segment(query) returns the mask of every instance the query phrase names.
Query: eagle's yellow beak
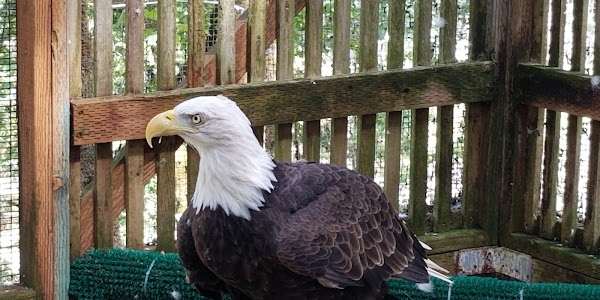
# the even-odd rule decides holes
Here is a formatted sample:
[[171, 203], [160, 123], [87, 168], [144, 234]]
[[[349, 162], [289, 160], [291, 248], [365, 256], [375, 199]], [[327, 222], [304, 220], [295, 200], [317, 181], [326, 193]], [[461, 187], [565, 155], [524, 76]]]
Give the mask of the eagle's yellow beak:
[[169, 136], [177, 134], [178, 126], [174, 125], [175, 114], [173, 110], [169, 110], [158, 114], [151, 119], [147, 125], [145, 134], [146, 140], [150, 147], [152, 148], [152, 138], [160, 136]]

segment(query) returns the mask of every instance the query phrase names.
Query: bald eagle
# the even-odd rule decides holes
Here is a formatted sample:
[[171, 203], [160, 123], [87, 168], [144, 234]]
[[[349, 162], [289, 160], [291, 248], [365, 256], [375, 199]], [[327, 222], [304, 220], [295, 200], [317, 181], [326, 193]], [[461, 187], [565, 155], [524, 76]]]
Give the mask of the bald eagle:
[[291, 163], [274, 160], [261, 146], [253, 134], [249, 120], [234, 101], [220, 95], [191, 99], [153, 117], [146, 127], [146, 140], [152, 147], [152, 137], [178, 135], [200, 153], [201, 159], [195, 192], [189, 206], [178, 222], [177, 243], [178, 253], [186, 270], [187, 278], [204, 296], [219, 300], [222, 292], [227, 292], [235, 299], [383, 299], [387, 294], [387, 280], [394, 276], [420, 283], [430, 283], [430, 275], [450, 281], [438, 271], [446, 271], [426, 258], [425, 247], [409, 230], [377, 184], [372, 180], [356, 172], [337, 165], [302, 162]]

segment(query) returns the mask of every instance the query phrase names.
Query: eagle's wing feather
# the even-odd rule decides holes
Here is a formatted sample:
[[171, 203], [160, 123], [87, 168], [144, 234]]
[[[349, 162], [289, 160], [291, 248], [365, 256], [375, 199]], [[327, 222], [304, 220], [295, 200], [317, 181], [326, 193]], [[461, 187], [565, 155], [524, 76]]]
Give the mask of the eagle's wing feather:
[[279, 181], [270, 197], [275, 202], [285, 206], [291, 213], [287, 219], [283, 219], [276, 237], [276, 255], [286, 267], [298, 273], [318, 279], [325, 286], [336, 288], [352, 286], [375, 285], [395, 274], [419, 282], [429, 282], [423, 259], [425, 255], [422, 247], [399, 218], [378, 185], [368, 178], [348, 169], [332, 165], [310, 164], [290, 164], [281, 166], [277, 175]]

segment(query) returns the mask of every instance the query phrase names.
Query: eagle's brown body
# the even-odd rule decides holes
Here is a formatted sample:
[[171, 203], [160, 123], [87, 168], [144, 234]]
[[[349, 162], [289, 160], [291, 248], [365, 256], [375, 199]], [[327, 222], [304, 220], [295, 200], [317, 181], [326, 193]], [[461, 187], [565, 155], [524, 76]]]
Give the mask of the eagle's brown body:
[[342, 167], [312, 163], [286, 163], [276, 162], [274, 173], [277, 181], [272, 192], [263, 191], [265, 202], [260, 211], [251, 211], [251, 220], [226, 214], [223, 209], [204, 209], [197, 212], [191, 205], [178, 222], [178, 251], [190, 279], [204, 296], [219, 299], [221, 291], [228, 292], [236, 299], [382, 299], [387, 293], [386, 282], [392, 275], [418, 282], [428, 282], [429, 278], [424, 260], [426, 255], [424, 249], [398, 216], [378, 185], [366, 177]]

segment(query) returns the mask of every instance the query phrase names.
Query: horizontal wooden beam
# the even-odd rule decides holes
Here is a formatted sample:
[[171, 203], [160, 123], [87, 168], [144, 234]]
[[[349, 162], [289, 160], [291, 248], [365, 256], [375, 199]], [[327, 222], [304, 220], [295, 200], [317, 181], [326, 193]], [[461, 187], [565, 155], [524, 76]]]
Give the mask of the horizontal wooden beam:
[[518, 66], [515, 76], [514, 83], [515, 90], [524, 103], [557, 111], [566, 112], [578, 116], [589, 117], [596, 120], [600, 120], [600, 87], [592, 85], [590, 76], [575, 72], [565, 71], [558, 68], [531, 64], [522, 64]]
[[493, 99], [494, 87], [492, 76], [493, 65], [488, 62], [478, 62], [445, 66], [423, 67], [407, 70], [399, 70], [336, 76], [332, 77], [223, 86], [207, 88], [193, 88], [138, 95], [116, 96], [71, 100], [73, 132], [73, 143], [77, 145], [143, 138], [146, 124], [157, 113], [172, 108], [183, 101], [195, 97], [222, 94], [236, 101], [242, 110], [247, 114], [254, 125], [264, 125], [295, 122], [399, 110], [466, 103], [489, 101]]
[[419, 239], [431, 247], [433, 249], [427, 253], [429, 254], [437, 254], [451, 252], [466, 249], [492, 245], [485, 231], [478, 229], [463, 229], [459, 230], [455, 230], [440, 234], [419, 236]]
[[513, 233], [505, 242], [504, 246], [529, 255], [533, 257], [575, 272], [583, 274], [596, 279], [600, 279], [600, 263], [596, 257], [584, 253], [577, 249], [567, 247], [555, 242], [543, 239], [536, 236], [518, 233]]

